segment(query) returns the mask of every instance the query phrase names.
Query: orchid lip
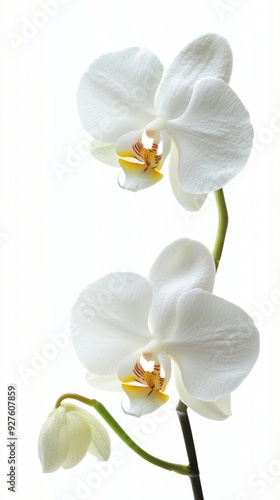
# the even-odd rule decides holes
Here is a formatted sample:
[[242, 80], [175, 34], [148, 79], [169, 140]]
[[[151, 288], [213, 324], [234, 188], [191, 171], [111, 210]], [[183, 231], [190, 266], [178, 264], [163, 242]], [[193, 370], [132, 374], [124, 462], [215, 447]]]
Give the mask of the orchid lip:
[[[162, 342], [159, 338], [155, 338], [151, 340], [143, 350], [140, 357], [136, 360], [131, 374], [132, 378], [131, 382], [135, 382], [147, 387], [151, 389], [148, 395], [149, 395], [153, 392], [164, 391], [166, 384], [166, 374], [165, 374], [161, 363], [158, 356], [163, 350]], [[152, 363], [153, 367], [151, 365]]]
[[120, 137], [116, 145], [116, 152], [118, 156], [118, 162], [122, 169], [122, 174], [119, 183], [120, 187], [136, 192], [154, 184], [161, 180], [163, 176], [160, 171], [166, 157], [167, 143], [166, 139], [162, 139], [160, 135], [154, 138], [148, 137], [143, 130], [139, 130], [127, 133]]
[[143, 172], [149, 169], [155, 169], [160, 170], [163, 162], [162, 159], [162, 153], [158, 150], [163, 148], [161, 144], [162, 140], [159, 134], [155, 133], [156, 134], [147, 136], [146, 132], [141, 130], [125, 134], [125, 135], [120, 138], [116, 145], [116, 153], [120, 159], [119, 162], [123, 162], [122, 158], [129, 158], [128, 162], [136, 168], [143, 168]]

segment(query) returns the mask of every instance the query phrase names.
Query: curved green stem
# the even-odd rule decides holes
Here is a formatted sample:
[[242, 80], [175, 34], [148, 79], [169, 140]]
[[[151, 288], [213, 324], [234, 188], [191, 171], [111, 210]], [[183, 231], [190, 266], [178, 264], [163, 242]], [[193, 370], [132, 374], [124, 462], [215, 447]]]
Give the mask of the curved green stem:
[[218, 218], [219, 216], [217, 233], [213, 251], [212, 255], [214, 259], [217, 271], [219, 265], [223, 249], [226, 234], [228, 225], [228, 214], [225, 200], [224, 196], [223, 189], [220, 189], [214, 192], [218, 211]]
[[167, 462], [157, 458], [151, 455], [138, 446], [126, 433], [106, 409], [101, 403], [94, 399], [89, 399], [84, 397], [77, 394], [68, 393], [61, 396], [57, 401], [54, 408], [58, 408], [63, 400], [69, 398], [77, 400], [95, 409], [105, 421], [127, 446], [144, 459], [149, 462], [164, 469], [192, 477], [194, 473], [190, 467], [184, 465]]

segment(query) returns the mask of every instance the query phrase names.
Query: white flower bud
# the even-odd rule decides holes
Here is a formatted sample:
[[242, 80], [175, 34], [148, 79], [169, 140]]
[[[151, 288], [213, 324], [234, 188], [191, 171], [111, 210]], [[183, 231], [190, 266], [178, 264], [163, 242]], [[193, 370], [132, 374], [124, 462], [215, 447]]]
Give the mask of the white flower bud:
[[40, 460], [43, 468], [43, 472], [53, 472], [57, 470], [61, 467], [66, 468], [71, 468], [78, 464], [83, 458], [88, 451], [100, 460], [108, 460], [110, 453], [110, 439], [108, 433], [104, 427], [94, 416], [74, 405], [68, 404], [63, 404], [52, 411], [43, 425], [39, 436], [38, 445], [38, 451]]

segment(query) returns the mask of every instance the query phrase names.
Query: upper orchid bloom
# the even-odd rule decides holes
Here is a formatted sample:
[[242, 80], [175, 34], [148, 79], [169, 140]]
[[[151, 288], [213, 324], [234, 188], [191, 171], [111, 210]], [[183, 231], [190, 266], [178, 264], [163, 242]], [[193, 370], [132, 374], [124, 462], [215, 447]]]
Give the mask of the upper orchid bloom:
[[162, 178], [161, 168], [170, 151], [170, 179], [174, 194], [180, 203], [189, 210], [198, 210], [204, 202], [208, 193], [221, 188], [237, 174], [247, 162], [252, 146], [253, 132], [248, 112], [240, 100], [228, 85], [232, 68], [232, 54], [229, 44], [222, 36], [210, 33], [198, 38], [188, 45], [179, 53], [163, 77], [163, 67], [156, 55], [148, 49], [132, 48], [103, 55], [93, 62], [81, 80], [78, 92], [78, 107], [82, 124], [93, 138], [91, 153], [102, 162], [121, 167], [123, 171], [119, 181], [121, 187], [135, 191], [151, 186]]
[[43, 472], [53, 472], [57, 470], [61, 467], [66, 468], [72, 468], [80, 462], [87, 452], [91, 453], [100, 460], [107, 461], [110, 455], [110, 438], [104, 426], [92, 415], [88, 412], [72, 404], [62, 404], [51, 412], [44, 424], [39, 435], [38, 446], [39, 457], [43, 468]]
[[119, 378], [130, 402], [130, 408], [125, 412], [138, 416], [154, 411], [168, 400], [165, 392], [173, 366], [177, 390], [182, 401], [200, 414], [212, 419], [224, 419], [230, 415], [230, 394], [250, 372], [258, 356], [259, 346], [258, 332], [251, 318], [239, 307], [212, 294], [215, 276], [215, 267], [213, 259], [207, 248], [199, 242], [181, 238], [164, 249], [153, 264], [148, 280], [138, 274], [130, 273], [109, 274], [89, 286], [82, 292], [73, 309], [72, 326], [73, 343], [80, 360], [93, 375], [91, 383], [99, 387], [104, 376], [104, 388], [110, 388], [109, 379]]

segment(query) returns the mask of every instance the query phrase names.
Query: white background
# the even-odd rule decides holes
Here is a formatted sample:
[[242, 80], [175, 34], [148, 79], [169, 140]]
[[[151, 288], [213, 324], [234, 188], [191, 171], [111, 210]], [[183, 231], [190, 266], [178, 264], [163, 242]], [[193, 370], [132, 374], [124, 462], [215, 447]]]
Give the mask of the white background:
[[[120, 396], [94, 391], [84, 380], [84, 371], [72, 348], [67, 327], [73, 303], [86, 285], [108, 272], [119, 270], [133, 271], [146, 275], [158, 252], [174, 239], [185, 236], [198, 239], [212, 249], [217, 223], [216, 208], [212, 196], [198, 215], [189, 215], [180, 208], [172, 196], [167, 177], [153, 188], [135, 194], [122, 191], [117, 184], [117, 170], [98, 163], [85, 152], [87, 139], [81, 127], [76, 107], [76, 90], [81, 75], [99, 54], [135, 45], [149, 47], [166, 66], [183, 46], [204, 32], [213, 31], [225, 35], [233, 48], [234, 64], [231, 85], [250, 111], [256, 135], [255, 154], [242, 173], [225, 188], [230, 218], [227, 240], [214, 291], [252, 313], [261, 331], [261, 353], [258, 363], [248, 378], [233, 395], [233, 416], [225, 422], [213, 422], [190, 412], [206, 500], [278, 500], [280, 495], [280, 391], [279, 384], [280, 256], [279, 225], [280, 203], [280, 87], [279, 30], [280, 8], [276, 1], [258, 0], [174, 0], [170, 1], [88, 0], [54, 1], [57, 11], [47, 15], [44, 6], [48, 0], [1, 0], [1, 114], [0, 254], [1, 264], [1, 465], [0, 470], [1, 498], [20, 500], [47, 499], [58, 500], [153, 499], [156, 495], [165, 500], [180, 494], [181, 498], [192, 499], [189, 480], [144, 463], [112, 435], [113, 461], [101, 470], [90, 455], [74, 468], [43, 476], [37, 454], [37, 437], [42, 424], [60, 394], [70, 391], [99, 398], [131, 434], [150, 452], [171, 461], [185, 462], [185, 452], [175, 411], [176, 395], [171, 389], [170, 404], [156, 416], [151, 415], [138, 420], [124, 415], [120, 408]], [[6, 388], [8, 383], [17, 384], [18, 434], [17, 493], [7, 494]]]

